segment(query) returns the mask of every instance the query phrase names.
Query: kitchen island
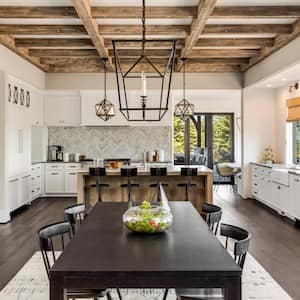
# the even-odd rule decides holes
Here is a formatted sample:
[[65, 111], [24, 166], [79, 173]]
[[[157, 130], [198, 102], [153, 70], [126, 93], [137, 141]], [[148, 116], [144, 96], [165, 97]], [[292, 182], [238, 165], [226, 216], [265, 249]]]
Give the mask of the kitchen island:
[[[189, 199], [200, 213], [202, 203], [212, 203], [212, 194], [213, 174], [212, 170], [204, 166], [192, 166], [198, 168], [198, 175], [192, 178], [192, 183], [196, 184], [196, 187], [189, 188]], [[106, 183], [110, 185], [109, 188], [103, 188], [102, 197], [104, 202], [127, 202], [127, 188], [121, 188], [120, 185], [127, 182], [126, 178], [120, 176], [120, 169], [113, 169], [107, 168], [107, 176], [101, 178], [101, 183]], [[149, 185], [156, 182], [156, 178], [150, 176], [150, 166], [138, 166], [138, 177], [132, 177], [132, 183], [136, 183], [140, 184], [140, 187], [132, 189], [132, 195], [134, 200], [138, 203], [144, 200], [155, 201], [156, 197], [156, 188], [150, 188]], [[89, 211], [97, 202], [97, 196], [96, 189], [90, 186], [95, 184], [95, 178], [89, 175], [88, 168], [78, 170], [78, 203], [85, 203]], [[178, 183], [186, 183], [188, 179], [180, 174], [180, 168], [186, 166], [168, 166], [168, 175], [163, 178], [163, 183], [167, 183], [169, 185], [165, 189], [166, 195], [170, 201], [183, 201], [185, 198], [185, 189], [182, 187], [177, 187]]]

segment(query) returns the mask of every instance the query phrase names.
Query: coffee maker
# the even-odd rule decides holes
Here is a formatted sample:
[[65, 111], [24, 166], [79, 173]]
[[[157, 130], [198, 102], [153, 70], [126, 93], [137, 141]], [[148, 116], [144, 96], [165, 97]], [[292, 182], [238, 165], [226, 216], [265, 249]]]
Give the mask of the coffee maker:
[[62, 161], [63, 159], [63, 151], [62, 153], [63, 148], [62, 146], [56, 145], [52, 145], [48, 147], [48, 161]]

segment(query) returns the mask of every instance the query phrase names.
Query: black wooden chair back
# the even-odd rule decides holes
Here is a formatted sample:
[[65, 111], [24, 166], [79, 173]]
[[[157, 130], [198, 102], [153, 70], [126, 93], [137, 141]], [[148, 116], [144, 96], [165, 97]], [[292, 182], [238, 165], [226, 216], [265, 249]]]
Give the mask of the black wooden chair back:
[[150, 170], [150, 175], [153, 176], [160, 177], [167, 176], [167, 168], [165, 167], [151, 167]]
[[[43, 227], [38, 231], [39, 241], [41, 251], [44, 263], [49, 280], [50, 278], [50, 274], [51, 264], [49, 256], [51, 252], [53, 264], [57, 259], [56, 255], [56, 251], [63, 251], [65, 247], [65, 235], [70, 241], [72, 237], [71, 228], [69, 222], [65, 221], [51, 224]], [[55, 245], [57, 245], [57, 248], [55, 251]], [[59, 243], [62, 247], [58, 247]]]
[[197, 176], [198, 170], [197, 168], [192, 168], [182, 167], [181, 170], [181, 176], [191, 177], [193, 176]]
[[236, 226], [225, 224], [221, 224], [220, 229], [220, 235], [226, 237], [225, 247], [227, 250], [228, 246], [228, 240], [233, 238], [234, 242], [234, 250], [233, 252], [236, 263], [242, 268], [244, 267], [244, 264], [246, 256], [248, 251], [251, 238], [251, 234], [246, 230], [242, 228]]
[[89, 170], [89, 175], [92, 176], [98, 177], [102, 176], [106, 176], [106, 168], [104, 167], [90, 167]]
[[76, 231], [76, 225], [77, 221], [81, 224], [84, 219], [86, 216], [86, 208], [84, 204], [76, 204], [65, 208], [64, 213], [64, 220], [68, 221], [70, 223], [72, 231], [73, 236], [74, 235]]
[[205, 217], [205, 219], [211, 231], [216, 235], [218, 230], [219, 226], [222, 216], [222, 211], [221, 207], [218, 206], [213, 204], [204, 203], [203, 205], [202, 203], [202, 212], [204, 213]]
[[137, 168], [127, 167], [129, 168], [121, 168], [121, 176], [124, 177], [136, 177], [138, 173]]

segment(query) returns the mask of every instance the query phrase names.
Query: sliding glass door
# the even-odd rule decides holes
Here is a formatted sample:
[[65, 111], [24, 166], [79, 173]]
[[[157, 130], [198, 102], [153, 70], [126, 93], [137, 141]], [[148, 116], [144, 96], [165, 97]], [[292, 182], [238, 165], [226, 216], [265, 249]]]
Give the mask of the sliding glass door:
[[174, 117], [174, 164], [203, 164], [213, 169], [215, 164], [223, 162], [230, 162], [234, 161], [234, 113], [204, 113], [202, 114], [195, 114], [191, 119], [184, 121], [177, 117]]

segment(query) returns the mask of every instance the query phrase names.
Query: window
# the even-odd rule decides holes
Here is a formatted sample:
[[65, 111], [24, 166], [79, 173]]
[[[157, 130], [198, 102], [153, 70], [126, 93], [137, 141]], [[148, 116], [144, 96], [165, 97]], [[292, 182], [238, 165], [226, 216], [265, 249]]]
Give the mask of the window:
[[293, 162], [297, 164], [300, 164], [300, 121], [297, 121], [293, 123]]

